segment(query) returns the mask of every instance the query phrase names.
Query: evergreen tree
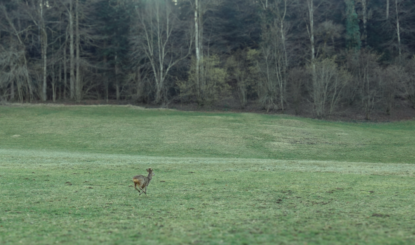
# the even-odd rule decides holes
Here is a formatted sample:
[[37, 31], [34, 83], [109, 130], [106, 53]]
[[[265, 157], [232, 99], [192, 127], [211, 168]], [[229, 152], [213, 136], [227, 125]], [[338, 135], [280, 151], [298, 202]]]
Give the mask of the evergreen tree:
[[129, 44], [128, 40], [131, 11], [134, 11], [130, 1], [126, 0], [102, 0], [97, 3], [99, 11], [97, 15], [96, 19], [102, 23], [100, 33], [104, 37], [97, 54], [102, 65], [101, 65], [105, 70], [104, 84], [107, 100], [108, 98], [108, 93], [110, 83], [115, 90], [115, 98], [118, 100], [121, 96], [123, 84], [123, 75], [128, 68], [129, 58], [128, 54], [129, 48]]
[[359, 25], [359, 19], [357, 14], [355, 10], [355, 7], [354, 0], [345, 0], [347, 12], [346, 13], [347, 17], [346, 18], [346, 31], [347, 37], [346, 35], [347, 43], [347, 48], [351, 49], [360, 50], [361, 46], [360, 34]]

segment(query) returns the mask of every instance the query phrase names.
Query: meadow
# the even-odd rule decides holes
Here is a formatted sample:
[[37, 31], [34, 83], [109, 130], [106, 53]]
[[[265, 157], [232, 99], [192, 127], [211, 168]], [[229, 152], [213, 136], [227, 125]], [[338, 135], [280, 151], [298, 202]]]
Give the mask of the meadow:
[[[148, 109], [132, 106], [32, 106], [0, 106], [0, 244], [329, 244], [415, 244], [415, 174], [415, 121], [387, 123], [347, 122], [332, 122], [279, 115], [209, 112], [184, 112], [172, 110]], [[148, 194], [139, 196], [133, 187], [132, 176], [145, 173], [147, 167], [153, 167], [155, 175], [148, 188]]]

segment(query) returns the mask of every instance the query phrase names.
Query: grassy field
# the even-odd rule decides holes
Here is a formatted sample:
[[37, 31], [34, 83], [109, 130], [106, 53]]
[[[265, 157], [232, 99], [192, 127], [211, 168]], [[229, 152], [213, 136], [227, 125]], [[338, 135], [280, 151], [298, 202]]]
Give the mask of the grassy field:
[[[415, 121], [376, 124], [330, 122], [284, 116], [250, 114], [182, 112], [170, 110], [146, 110], [138, 107], [92, 106], [85, 107], [43, 106], [0, 106], [0, 244], [415, 244], [415, 238], [415, 132]], [[138, 196], [132, 185], [132, 176], [145, 173], [147, 167], [152, 167], [156, 173], [148, 189], [148, 195]]]

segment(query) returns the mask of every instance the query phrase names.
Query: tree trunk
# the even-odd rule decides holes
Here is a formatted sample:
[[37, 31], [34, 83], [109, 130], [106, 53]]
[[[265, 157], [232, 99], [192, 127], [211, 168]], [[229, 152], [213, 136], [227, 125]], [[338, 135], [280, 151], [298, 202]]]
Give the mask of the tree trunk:
[[58, 87], [57, 89], [59, 93], [58, 100], [62, 100], [62, 86], [63, 88], [62, 83], [63, 85], [62, 80], [62, 63], [59, 63], [58, 76], [57, 74], [58, 82]]
[[56, 81], [55, 72], [55, 68], [54, 66], [50, 67], [52, 68], [51, 80], [52, 88], [52, 101], [55, 102], [56, 102]]
[[[366, 92], [367, 96], [366, 101], [366, 112], [365, 119], [368, 120], [370, 119], [369, 116], [370, 111], [371, 107], [370, 89], [370, 85], [368, 68], [366, 67], [365, 66], [364, 82], [365, 80], [366, 88]], [[364, 65], [367, 66], [367, 64]]]
[[280, 98], [281, 108], [283, 112], [285, 110], [284, 105], [285, 96], [286, 84], [286, 74], [288, 66], [288, 62], [286, 46], [286, 41], [284, 29], [284, 23], [287, 10], [287, 0], [284, 0], [284, 12], [280, 22], [281, 41], [284, 55], [282, 71], [282, 74], [280, 86]]
[[[109, 86], [108, 82], [108, 78], [107, 71], [105, 71], [104, 74], [104, 78], [105, 94], [105, 99], [107, 104], [108, 102], [108, 96], [109, 90], [108, 86]], [[107, 68], [107, 55], [105, 55], [104, 58], [104, 67]], [[104, 45], [104, 51], [107, 48], [107, 44], [105, 40]]]
[[67, 80], [67, 49], [66, 45], [67, 41], [66, 39], [65, 42], [63, 53], [64, 51], [63, 58], [63, 73], [64, 77], [63, 90], [63, 99], [66, 100], [66, 91], [68, 87]]
[[[23, 75], [25, 79], [27, 91], [27, 95], [29, 98], [29, 102], [32, 102], [33, 96], [33, 90], [31, 84], [30, 77], [28, 71], [28, 67], [27, 65], [28, 63], [26, 58], [25, 45], [20, 36], [20, 34], [17, 30], [14, 23], [13, 22], [9, 17], [5, 8], [1, 9], [3, 10], [4, 16], [11, 27], [15, 35], [19, 42], [18, 49], [20, 48], [23, 52], [22, 53], [21, 58], [23, 61], [23, 67], [24, 75]], [[22, 87], [20, 81], [16, 81], [19, 99], [20, 102], [23, 102], [23, 94]], [[18, 21], [18, 29], [21, 30], [21, 23], [19, 18]]]
[[75, 76], [74, 71], [75, 67], [74, 60], [74, 39], [73, 14], [73, 0], [70, 0], [70, 4], [69, 11], [68, 16], [69, 14], [69, 26], [70, 46], [70, 98], [72, 101], [75, 97]]
[[198, 0], [195, 0], [195, 10], [194, 14], [195, 30], [195, 43], [196, 63], [195, 71], [196, 75], [196, 82], [197, 96], [199, 100], [200, 98], [200, 75], [199, 71], [200, 61], [199, 39], [199, 35], [198, 18]]
[[11, 94], [10, 92], [11, 96], [10, 94], [10, 100], [13, 101], [14, 101], [15, 95], [14, 81], [12, 81], [11, 84]]
[[398, 43], [398, 48], [399, 62], [401, 62], [401, 41], [400, 30], [399, 13], [398, 4], [398, 0], [395, 0], [396, 19], [396, 27]]
[[[15, 82], [13, 79], [11, 82], [11, 91], [10, 95], [11, 93], [10, 100], [13, 101], [14, 101], [15, 97], [15, 85], [14, 87]], [[12, 35], [8, 36], [10, 37], [10, 43], [12, 43]], [[18, 85], [17, 86], [18, 88]]]
[[169, 20], [169, 16], [166, 11], [166, 16], [167, 25], [165, 31], [162, 21], [164, 21], [162, 18], [163, 13], [161, 13], [161, 8], [160, 3], [158, 3], [155, 10], [156, 18], [157, 37], [158, 61], [158, 74], [156, 74], [156, 92], [155, 101], [158, 105], [162, 100], [162, 93], [164, 88], [165, 70], [164, 63], [166, 56], [166, 47], [163, 38], [165, 34], [167, 39], [170, 38], [166, 35], [169, 35], [171, 26], [168, 25]]
[[313, 1], [315, 0], [307, 0], [309, 15], [309, 32], [311, 48], [311, 59], [312, 73], [312, 77], [313, 87], [315, 83], [316, 85], [316, 76], [315, 57], [315, 53], [314, 34], [314, 5]]
[[138, 10], [138, 17], [140, 20], [140, 28], [143, 32], [144, 38], [144, 42], [137, 43], [142, 46], [142, 48], [150, 64], [154, 78], [155, 84], [155, 98], [154, 102], [157, 104], [161, 102], [165, 97], [163, 93], [165, 88], [165, 82], [167, 75], [172, 67], [173, 67], [179, 62], [189, 56], [192, 46], [192, 41], [188, 46], [188, 53], [185, 55], [175, 51], [181, 49], [176, 46], [173, 51], [171, 36], [172, 37], [175, 26], [174, 21], [179, 19], [170, 17], [174, 13], [171, 9], [169, 4], [163, 4], [159, 1], [148, 1], [146, 4], [147, 8], [143, 9], [142, 12]]
[[266, 0], [265, 4], [265, 8], [268, 8], [268, 0]]
[[23, 94], [22, 87], [20, 83], [15, 84], [17, 85], [18, 98], [20, 103], [23, 103]]
[[115, 64], [115, 68], [114, 66], [115, 72], [115, 79], [116, 95], [116, 100], [119, 101], [120, 97], [120, 86], [118, 80], [118, 57], [116, 53], [114, 58]]
[[136, 93], [137, 101], [140, 101], [142, 98], [143, 93], [142, 84], [142, 80], [141, 73], [139, 68], [137, 68], [136, 73], [136, 81], [137, 83], [136, 90], [137, 88]]
[[[63, 92], [65, 88], [65, 82], [67, 81], [63, 81], [62, 76], [63, 67], [66, 60], [65, 58], [66, 54], [64, 54], [62, 59], [59, 60], [62, 62], [59, 62], [58, 81], [59, 85], [58, 88], [59, 92], [59, 96], [58, 99], [61, 100], [63, 99]], [[63, 24], [62, 15], [60, 15], [60, 28], [63, 29]], [[59, 46], [62, 47], [62, 37], [59, 37]], [[63, 44], [63, 52], [66, 52], [66, 41], [64, 46]]]
[[386, 0], [386, 19], [389, 19], [389, 12], [390, 0]]
[[367, 0], [362, 0], [363, 14], [363, 35], [362, 39], [363, 43], [363, 47], [366, 48], [367, 44]]
[[61, 92], [60, 94], [61, 90], [60, 90], [62, 83], [62, 65], [60, 62], [58, 65], [58, 69], [56, 77], [57, 81], [57, 98], [58, 100], [61, 99]]
[[315, 0], [307, 0], [309, 15], [309, 32], [311, 48], [311, 61], [314, 62], [315, 57], [315, 53], [314, 34], [314, 5], [313, 1]]
[[[33, 99], [33, 91], [29, 74], [28, 69], [27, 63], [28, 64], [25, 54], [23, 54], [23, 58], [24, 64], [25, 75], [27, 87], [29, 91], [28, 90], [29, 102], [31, 103]], [[23, 98], [22, 99], [23, 101]]]
[[76, 80], [75, 84], [76, 92], [76, 102], [80, 102], [82, 98], [82, 87], [80, 79], [80, 51], [81, 53], [80, 46], [80, 42], [79, 23], [79, 0], [76, 0], [75, 4], [76, 24], [75, 22], [76, 48]]
[[195, 70], [196, 76], [196, 81], [197, 97], [200, 103], [203, 107], [204, 101], [204, 92], [206, 80], [204, 75], [203, 54], [203, 33], [202, 8], [201, 4], [199, 0], [195, 0], [195, 11], [194, 15], [195, 27], [195, 42], [196, 64]]
[[42, 0], [40, 2], [40, 24], [41, 46], [43, 66], [43, 74], [42, 95], [42, 101], [46, 101], [47, 99], [47, 49], [47, 42], [48, 40], [47, 33], [43, 17], [43, 13], [44, 1]]
[[[42, 94], [42, 101], [46, 101], [47, 99], [47, 46], [47, 37], [44, 33], [42, 39], [43, 46], [42, 49], [43, 71], [43, 77]], [[46, 32], [44, 29], [42, 32]]]

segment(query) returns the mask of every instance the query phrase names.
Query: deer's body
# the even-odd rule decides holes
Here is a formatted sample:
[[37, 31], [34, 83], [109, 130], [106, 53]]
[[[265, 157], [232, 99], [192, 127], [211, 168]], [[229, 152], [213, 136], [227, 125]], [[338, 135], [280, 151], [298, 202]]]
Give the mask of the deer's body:
[[[148, 172], [148, 176], [138, 175], [133, 177], [134, 186], [136, 190], [141, 194], [139, 195], [141, 195], [143, 191], [145, 195], [146, 193], [147, 187], [149, 184], [151, 180], [154, 175], [152, 168], [148, 168], [146, 171]], [[138, 186], [139, 188], [136, 187]]]

